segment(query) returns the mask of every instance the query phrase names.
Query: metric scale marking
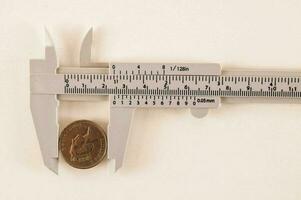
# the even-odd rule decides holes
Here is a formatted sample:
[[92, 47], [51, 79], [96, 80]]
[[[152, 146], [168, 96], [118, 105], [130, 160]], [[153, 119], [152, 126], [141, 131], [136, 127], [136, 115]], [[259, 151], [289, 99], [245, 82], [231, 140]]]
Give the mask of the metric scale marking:
[[[200, 107], [204, 104], [216, 103], [214, 98], [209, 98], [213, 96], [224, 97], [259, 97], [272, 98], [276, 97], [291, 98], [301, 98], [301, 92], [296, 89], [301, 87], [300, 81], [301, 77], [297, 77], [241, 76], [196, 76], [188, 75], [184, 76], [178, 75], [162, 75], [158, 74], [154, 75], [116, 75], [82, 74], [64, 74], [64, 94], [89, 95], [113, 95], [111, 106], [146, 107]], [[121, 86], [118, 82], [122, 82]]]
[[208, 63], [91, 63], [92, 28], [86, 36], [82, 44], [80, 55], [80, 67], [65, 67], [59, 66], [54, 47], [52, 43], [45, 48], [45, 59], [39, 60], [32, 60], [30, 65], [31, 71], [31, 108], [34, 121], [39, 140], [44, 162], [47, 167], [56, 173], [58, 172], [58, 135], [59, 131], [57, 113], [58, 100], [67, 101], [93, 101], [102, 99], [93, 97], [109, 95], [110, 109], [109, 122], [107, 130], [108, 142], [108, 159], [114, 160], [115, 171], [122, 166], [132, 117], [135, 109], [142, 107], [158, 108], [162, 107], [181, 108], [188, 108], [193, 116], [200, 118], [206, 116], [209, 109], [218, 108], [223, 102], [232, 103], [301, 103], [301, 72], [259, 71], [222, 71], [220, 64]]
[[[191, 75], [187, 76], [173, 75], [118, 75], [72, 74], [64, 74], [64, 80], [65, 84], [64, 89], [64, 94], [103, 95], [155, 95], [198, 96], [209, 96], [232, 97], [285, 97], [296, 98], [301, 97], [301, 92], [296, 89], [301, 87], [300, 81], [301, 77], [270, 77], [266, 76], [262, 77], [254, 76], [195, 76]], [[117, 82], [122, 82], [121, 86]], [[254, 90], [253, 88], [257, 89], [260, 88], [259, 90]], [[175, 85], [178, 87], [173, 87]]]

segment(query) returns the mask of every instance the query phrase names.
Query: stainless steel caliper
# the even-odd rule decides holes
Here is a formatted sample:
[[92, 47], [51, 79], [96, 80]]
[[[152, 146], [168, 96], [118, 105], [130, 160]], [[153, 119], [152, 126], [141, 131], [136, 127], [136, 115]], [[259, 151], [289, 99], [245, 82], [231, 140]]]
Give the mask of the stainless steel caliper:
[[59, 131], [57, 113], [58, 100], [73, 100], [88, 101], [92, 98], [101, 95], [108, 95], [110, 103], [110, 113], [107, 133], [108, 139], [108, 158], [115, 161], [115, 170], [121, 167], [123, 160], [131, 122], [134, 110], [139, 107], [156, 108], [160, 107], [169, 108], [188, 108], [193, 116], [199, 118], [203, 117], [208, 113], [208, 109], [220, 107], [221, 102], [236, 103], [250, 102], [263, 103], [301, 103], [301, 72], [248, 70], [222, 71], [220, 64], [203, 63], [91, 63], [91, 51], [93, 32], [91, 28], [83, 40], [80, 53], [80, 67], [63, 67], [59, 65], [54, 46], [48, 33], [46, 33], [49, 42], [45, 49], [45, 59], [35, 59], [30, 61], [30, 88], [31, 92], [30, 99], [32, 115], [45, 165], [51, 170], [58, 174], [58, 139]]

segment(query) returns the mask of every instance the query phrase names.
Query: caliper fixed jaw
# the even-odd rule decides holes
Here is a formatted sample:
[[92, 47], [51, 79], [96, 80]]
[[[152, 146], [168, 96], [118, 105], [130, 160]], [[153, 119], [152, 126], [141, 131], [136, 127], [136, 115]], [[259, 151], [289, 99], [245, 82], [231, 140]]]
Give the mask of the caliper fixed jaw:
[[[57, 109], [58, 103], [56, 94], [37, 94], [32, 92], [32, 88], [34, 88], [36, 83], [33, 78], [31, 78], [30, 87], [31, 87], [30, 100], [30, 106], [34, 124], [36, 131], [42, 155], [44, 163], [50, 170], [57, 174], [58, 172], [58, 133], [59, 127], [57, 121]], [[47, 30], [45, 30], [46, 40], [47, 45], [45, 48], [45, 59], [34, 59], [30, 60], [30, 76], [42, 74], [56, 74], [56, 70], [58, 66], [58, 62], [55, 49], [49, 34]]]

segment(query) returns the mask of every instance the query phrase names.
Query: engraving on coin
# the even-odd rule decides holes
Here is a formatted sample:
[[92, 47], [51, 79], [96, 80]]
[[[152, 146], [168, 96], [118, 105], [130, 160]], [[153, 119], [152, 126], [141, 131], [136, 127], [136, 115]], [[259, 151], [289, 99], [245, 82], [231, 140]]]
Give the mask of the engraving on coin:
[[60, 149], [64, 158], [68, 164], [75, 168], [84, 169], [90, 168], [95, 166], [103, 160], [107, 152], [107, 140], [106, 135], [103, 129], [93, 122], [86, 120], [80, 120], [72, 123], [67, 126], [62, 132], [60, 136], [59, 143]]

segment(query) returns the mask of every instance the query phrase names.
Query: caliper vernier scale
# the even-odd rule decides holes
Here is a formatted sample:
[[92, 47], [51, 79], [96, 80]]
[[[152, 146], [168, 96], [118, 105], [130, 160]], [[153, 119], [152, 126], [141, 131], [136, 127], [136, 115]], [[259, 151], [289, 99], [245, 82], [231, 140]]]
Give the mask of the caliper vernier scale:
[[209, 108], [217, 108], [222, 102], [237, 103], [249, 102], [262, 103], [300, 103], [301, 93], [301, 72], [271, 71], [238, 71], [222, 71], [220, 64], [203, 63], [91, 63], [91, 52], [93, 32], [91, 28], [83, 40], [80, 53], [80, 67], [65, 67], [59, 66], [54, 46], [47, 32], [46, 33], [49, 43], [45, 49], [45, 59], [31, 60], [30, 64], [31, 108], [34, 122], [44, 162], [49, 169], [58, 174], [58, 140], [59, 130], [57, 118], [57, 112], [58, 100], [77, 101], [84, 101], [99, 100], [98, 96], [108, 95], [110, 103], [110, 113], [107, 133], [108, 139], [108, 158], [115, 161], [115, 170], [121, 167], [123, 160], [131, 122], [134, 110], [139, 107], [154, 108], [189, 108], [193, 116], [200, 118], [206, 116]]

